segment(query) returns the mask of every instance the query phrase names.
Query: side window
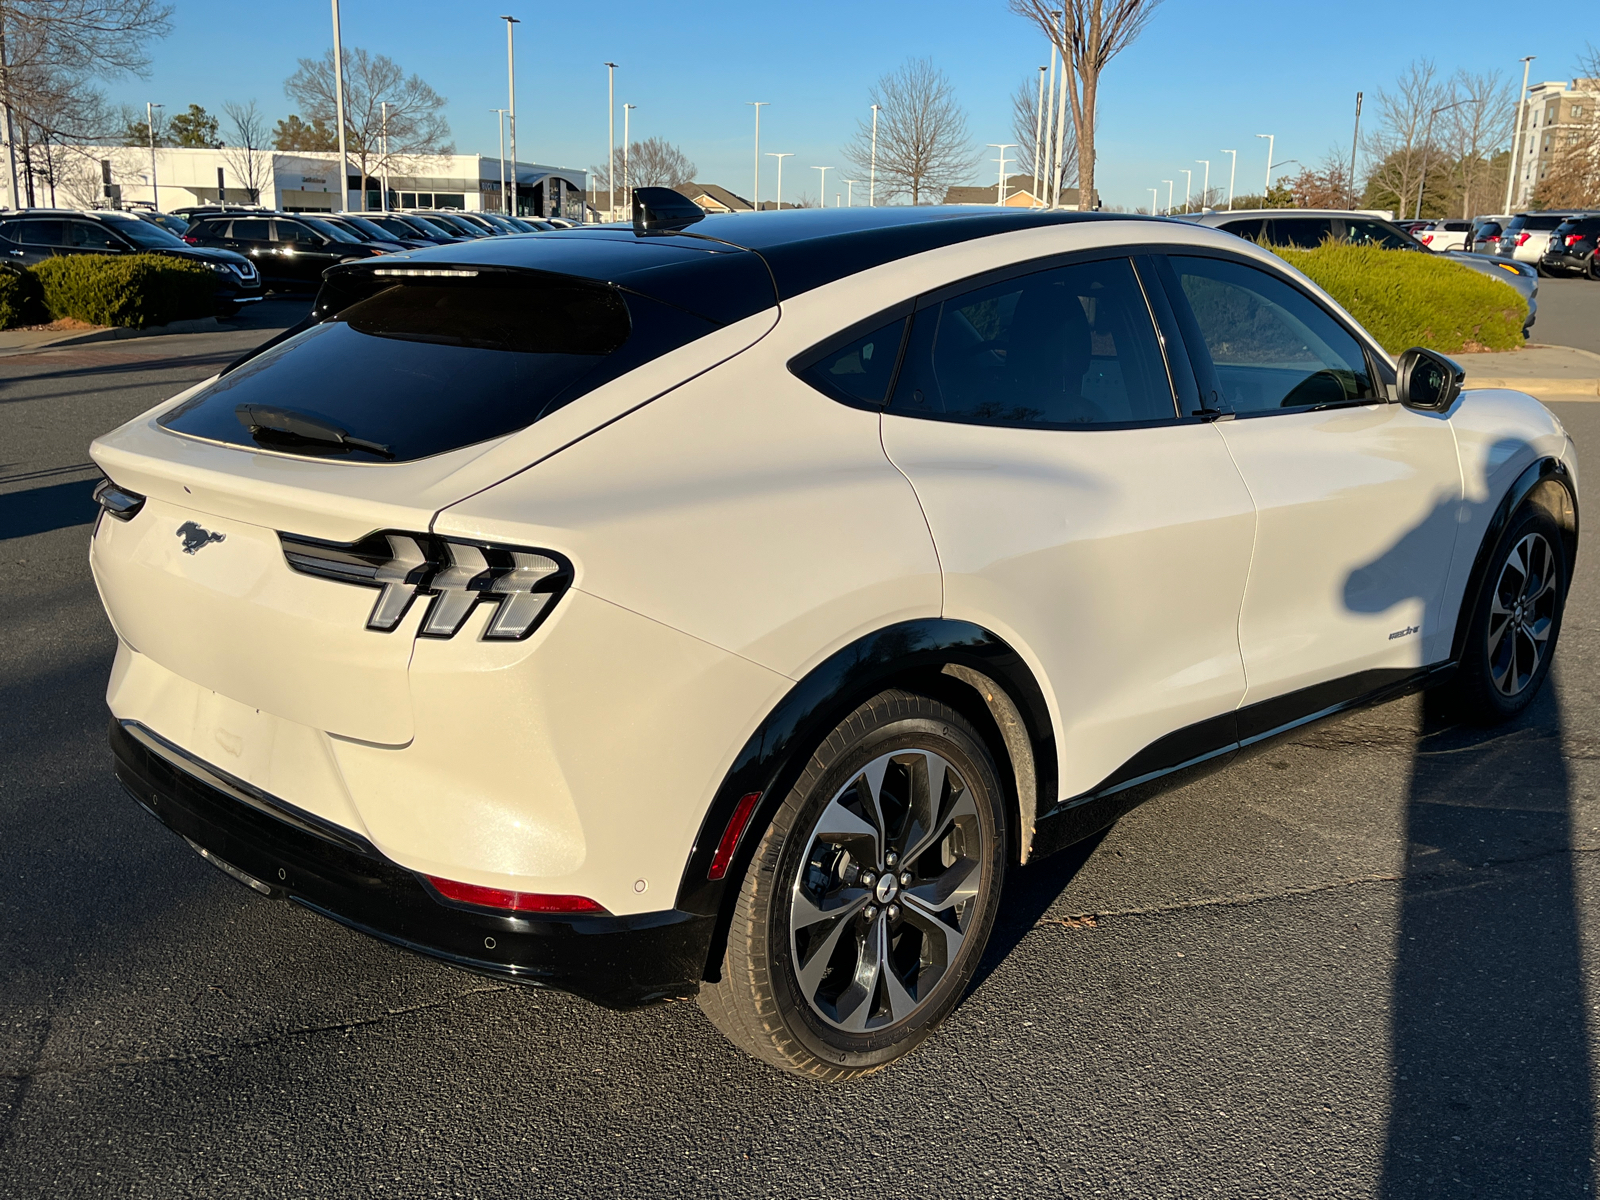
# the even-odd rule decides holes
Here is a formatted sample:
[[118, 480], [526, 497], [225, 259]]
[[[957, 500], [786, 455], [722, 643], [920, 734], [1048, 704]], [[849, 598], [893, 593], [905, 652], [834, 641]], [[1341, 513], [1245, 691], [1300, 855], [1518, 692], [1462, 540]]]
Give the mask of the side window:
[[1225, 231], [1247, 240], [1255, 241], [1262, 239], [1267, 223], [1264, 219], [1245, 219], [1228, 223], [1220, 227]]
[[315, 245], [320, 244], [323, 239], [298, 222], [282, 220], [274, 222], [276, 229], [276, 241], [291, 242]]
[[61, 246], [65, 244], [65, 223], [57, 219], [32, 219], [16, 222], [15, 240], [25, 245], [44, 246]]
[[266, 242], [272, 240], [271, 223], [264, 219], [235, 219], [232, 223], [231, 238], [242, 240]]
[[1174, 255], [1169, 259], [1194, 316], [1221, 389], [1220, 407], [1243, 414], [1343, 402], [1377, 400], [1361, 345], [1334, 318], [1289, 283], [1253, 266], [1216, 259]]
[[1272, 220], [1271, 243], [1293, 248], [1314, 249], [1333, 236], [1332, 220], [1328, 218], [1277, 218]]
[[66, 222], [70, 245], [74, 247], [100, 250], [121, 248], [119, 240], [108, 230], [96, 224], [85, 221], [70, 221]]
[[190, 225], [186, 232], [187, 236], [197, 239], [208, 239], [225, 238], [228, 233], [228, 222], [224, 221], [202, 219]]
[[1025, 426], [1077, 426], [1174, 420], [1176, 407], [1150, 311], [1130, 260], [1116, 259], [1065, 266], [1005, 280], [918, 310], [890, 410], [899, 414], [977, 423]]
[[906, 326], [906, 318], [902, 317], [825, 354], [797, 370], [799, 377], [826, 394], [849, 403], [880, 407], [886, 399]]
[[1346, 218], [1344, 222], [1345, 226], [1345, 239], [1353, 244], [1360, 245], [1370, 245], [1390, 249], [1413, 249], [1413, 243], [1404, 237], [1397, 231], [1375, 220], [1363, 220]]

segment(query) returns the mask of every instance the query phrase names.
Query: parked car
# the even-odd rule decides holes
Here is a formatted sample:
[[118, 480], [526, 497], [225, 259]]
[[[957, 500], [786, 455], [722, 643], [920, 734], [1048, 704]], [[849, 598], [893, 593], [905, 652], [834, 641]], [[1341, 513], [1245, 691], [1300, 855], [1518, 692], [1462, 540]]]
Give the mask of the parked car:
[[31, 266], [52, 257], [81, 254], [157, 254], [203, 264], [215, 273], [218, 315], [232, 315], [242, 305], [261, 299], [263, 292], [261, 276], [248, 259], [226, 250], [200, 249], [187, 244], [161, 226], [130, 213], [98, 210], [34, 209], [0, 215], [0, 261]]
[[189, 223], [185, 218], [175, 215], [142, 208], [132, 208], [123, 210], [129, 214], [147, 222], [157, 225], [180, 239], [182, 235], [187, 229]]
[[1502, 234], [1498, 249], [1499, 257], [1513, 259], [1536, 267], [1549, 247], [1550, 237], [1558, 226], [1570, 216], [1579, 215], [1569, 211], [1524, 213], [1513, 216]]
[[1398, 220], [1394, 222], [1397, 227], [1406, 233], [1414, 236], [1417, 231], [1427, 226], [1430, 222], [1425, 220], [1415, 219], [1410, 220]]
[[1464, 220], [1436, 220], [1415, 231], [1414, 235], [1422, 244], [1435, 251], [1458, 250], [1469, 250], [1472, 231], [1472, 223]]
[[354, 213], [338, 214], [320, 214], [317, 220], [336, 226], [358, 239], [381, 247], [393, 253], [406, 249], [422, 249], [437, 244], [414, 236], [404, 237], [395, 234], [369, 219]]
[[637, 225], [441, 247], [331, 268], [310, 325], [93, 443], [104, 481], [90, 563], [119, 642], [108, 695], [117, 775], [131, 795], [235, 881], [468, 970], [626, 1006], [697, 993], [712, 1022], [756, 1057], [814, 1080], [843, 1080], [888, 1064], [922, 1041], [959, 1002], [983, 953], [1010, 870], [1105, 828], [1137, 802], [1274, 735], [1356, 705], [1429, 686], [1482, 722], [1510, 719], [1534, 700], [1555, 652], [1577, 538], [1576, 452], [1556, 417], [1518, 391], [1462, 391], [1461, 367], [1424, 348], [1392, 358], [1329, 297], [1267, 250], [1197, 224], [1109, 214], [903, 206], [703, 217], [676, 193], [640, 188]]
[[1529, 314], [1524, 329], [1525, 336], [1536, 320], [1538, 280], [1536, 269], [1519, 263], [1457, 251], [1433, 251], [1392, 222], [1362, 214], [1338, 210], [1276, 209], [1206, 213], [1184, 219], [1219, 228], [1247, 239], [1300, 248], [1313, 248], [1330, 239], [1391, 249], [1439, 253], [1460, 264], [1500, 280], [1516, 289], [1528, 304]]
[[1597, 242], [1600, 242], [1600, 214], [1569, 218], [1555, 229], [1549, 241], [1549, 247], [1539, 263], [1540, 268], [1548, 275], [1581, 274], [1600, 281], [1600, 260], [1596, 254]]
[[1505, 224], [1509, 221], [1508, 217], [1477, 218], [1473, 223], [1473, 228], [1469, 238], [1469, 248], [1473, 253], [1491, 255], [1496, 253]]
[[413, 213], [434, 224], [457, 233], [462, 236], [471, 239], [497, 235], [501, 232], [492, 226], [467, 219], [466, 215], [457, 211], [445, 211], [430, 210]]
[[343, 229], [307, 214], [254, 213], [247, 215], [201, 217], [191, 227], [183, 239], [193, 245], [218, 247], [238, 252], [254, 262], [269, 287], [293, 290], [317, 287], [325, 270], [342, 262], [367, 258], [387, 253], [389, 246], [358, 240]]
[[437, 244], [444, 244], [474, 240], [457, 230], [415, 214], [390, 213], [383, 217], [373, 216], [374, 220], [393, 232], [400, 232], [404, 229], [410, 229], [417, 238]]

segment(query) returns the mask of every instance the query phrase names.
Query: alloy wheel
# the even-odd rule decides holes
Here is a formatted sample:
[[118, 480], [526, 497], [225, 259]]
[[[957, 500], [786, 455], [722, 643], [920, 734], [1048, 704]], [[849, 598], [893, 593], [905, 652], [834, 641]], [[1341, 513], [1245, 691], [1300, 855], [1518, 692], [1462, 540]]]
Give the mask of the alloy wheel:
[[825, 1023], [851, 1034], [874, 1033], [912, 1018], [957, 961], [963, 942], [977, 920], [985, 864], [991, 857], [974, 799], [960, 772], [937, 752], [908, 748], [877, 756], [840, 788], [817, 819], [792, 886], [789, 923], [793, 970], [806, 1003]]
[[1519, 695], [1535, 677], [1547, 652], [1558, 606], [1558, 569], [1554, 549], [1544, 536], [1535, 532], [1527, 534], [1517, 542], [1503, 565], [1493, 593], [1487, 631], [1487, 658], [1494, 687], [1507, 697]]

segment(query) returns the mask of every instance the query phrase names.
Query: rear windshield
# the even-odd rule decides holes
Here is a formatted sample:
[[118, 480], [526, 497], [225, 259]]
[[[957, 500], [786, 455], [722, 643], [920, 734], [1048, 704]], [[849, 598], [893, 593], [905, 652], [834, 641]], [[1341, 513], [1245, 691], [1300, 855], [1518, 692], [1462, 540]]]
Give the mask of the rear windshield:
[[1527, 215], [1514, 217], [1509, 227], [1514, 231], [1533, 230], [1531, 231], [1548, 231], [1553, 230], [1567, 218], [1562, 216]]
[[[456, 278], [426, 278], [386, 285], [343, 308], [333, 317], [246, 361], [160, 420], [168, 429], [209, 439], [306, 455], [366, 461], [413, 460], [517, 431], [624, 372], [716, 329], [710, 321], [617, 287], [563, 276], [503, 271]], [[257, 414], [264, 409], [291, 412], [321, 429], [331, 427], [374, 449], [342, 445], [319, 434], [308, 437], [258, 425]]]

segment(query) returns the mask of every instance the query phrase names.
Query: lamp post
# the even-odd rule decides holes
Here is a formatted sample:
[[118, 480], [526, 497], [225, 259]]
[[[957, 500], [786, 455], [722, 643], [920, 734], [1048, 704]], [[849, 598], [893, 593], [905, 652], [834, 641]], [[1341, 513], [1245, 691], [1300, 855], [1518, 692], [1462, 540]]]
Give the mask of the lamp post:
[[1270, 191], [1270, 183], [1273, 164], [1272, 159], [1275, 135], [1256, 134], [1257, 138], [1266, 138], [1269, 142], [1269, 150], [1263, 196], [1263, 205], [1267, 204], [1266, 196]]
[[630, 135], [629, 114], [637, 105], [625, 103], [623, 107], [624, 113], [623, 166], [622, 178], [624, 206], [625, 210], [631, 212]]
[[[1044, 103], [1045, 111], [1045, 124], [1043, 160], [1043, 171], [1046, 181], [1054, 179], [1054, 151], [1056, 120], [1056, 82], [1059, 48], [1052, 38], [1050, 60], [1048, 70], [1048, 88]], [[1043, 181], [1040, 185], [1045, 208], [1053, 207], [1051, 184]], [[1060, 10], [1051, 10], [1052, 17], [1060, 18]]]
[[[147, 127], [149, 131], [149, 138], [151, 169], [152, 202], [156, 211], [160, 211], [157, 179], [156, 158], [156, 145], [153, 124], [153, 108], [165, 106], [151, 102], [147, 102]], [[222, 203], [221, 189], [219, 187], [219, 204]], [[15, 204], [15, 197], [13, 197], [14, 207], [23, 207]]]
[[1467, 101], [1459, 100], [1452, 103], [1440, 105], [1430, 111], [1423, 141], [1423, 156], [1418, 188], [1416, 204], [1413, 219], [1420, 219], [1420, 215], [1427, 170], [1429, 145], [1433, 120], [1437, 113], [1459, 107]]
[[380, 102], [381, 113], [380, 138], [382, 161], [380, 212], [388, 213], [387, 205], [389, 176], [389, 151], [387, 137], [387, 102]]
[[501, 19], [506, 20], [508, 63], [508, 108], [507, 121], [509, 132], [509, 146], [511, 161], [509, 177], [510, 187], [510, 209], [508, 215], [516, 216], [518, 207], [518, 192], [516, 166], [517, 157], [514, 70], [514, 25], [521, 22], [516, 18], [504, 14]]
[[821, 173], [819, 177], [819, 208], [825, 208], [825, 186], [826, 172], [832, 167], [818, 166], [812, 167]]
[[787, 157], [793, 156], [793, 152], [768, 152], [768, 156], [777, 158], [777, 210], [781, 210], [781, 189], [783, 160]]
[[1210, 160], [1194, 160], [1198, 163], [1201, 163], [1205, 168], [1201, 202], [1203, 208], [1207, 206], [1208, 202], [1209, 186], [1209, 174]]
[[1509, 166], [1504, 206], [1504, 211], [1509, 214], [1512, 206], [1513, 191], [1520, 162], [1524, 112], [1526, 108], [1526, 98], [1530, 64], [1537, 56], [1526, 56], [1521, 59], [1524, 69], [1522, 86], [1518, 99], [1516, 119], [1514, 123], [1514, 141], [1512, 154]]
[[1017, 148], [1018, 144], [987, 144], [989, 148], [996, 148], [999, 152], [999, 159], [990, 161], [997, 161], [999, 165], [999, 174], [997, 184], [997, 206], [1004, 206], [1006, 182], [1005, 167], [1008, 160], [1005, 151], [1010, 148]]
[[1234, 149], [1226, 149], [1221, 152], [1231, 154], [1230, 176], [1227, 211], [1232, 211], [1235, 186], [1235, 182], [1238, 150]]
[[1181, 169], [1186, 177], [1185, 208], [1185, 212], [1188, 212], [1191, 204], [1192, 188], [1192, 169]]
[[1040, 72], [1038, 101], [1036, 107], [1036, 127], [1033, 160], [1033, 176], [1032, 193], [1037, 208], [1040, 189], [1040, 176], [1046, 79], [1047, 66], [1040, 66]]
[[1352, 143], [1350, 187], [1350, 207], [1353, 211], [1356, 199], [1355, 187], [1359, 138], [1359, 130], [1363, 101], [1363, 93], [1359, 90], [1356, 94], [1355, 114]]
[[[1052, 160], [1053, 166], [1050, 176], [1051, 188], [1050, 209], [1060, 208], [1062, 186], [1064, 181], [1065, 129], [1068, 118], [1067, 91], [1069, 80], [1069, 68], [1063, 51], [1061, 58], [1061, 69], [1055, 106], [1055, 120], [1054, 143]], [[1058, 18], [1057, 35], [1052, 43], [1064, 46], [1066, 42], [1065, 6], [1060, 10], [1055, 10], [1054, 15]], [[1094, 206], [1093, 196], [1083, 197], [1080, 189], [1079, 211], [1091, 210]]]
[[875, 103], [872, 107], [873, 118], [870, 168], [869, 197], [869, 207], [875, 206], [876, 155], [878, 116], [881, 106]]
[[609, 61], [604, 64], [608, 70], [608, 191], [607, 221], [615, 219], [615, 135], [614, 72], [618, 64]]
[[1174, 181], [1169, 180], [1161, 181], [1166, 184], [1168, 189], [1168, 203], [1166, 207], [1165, 214], [1170, 216], [1173, 198], [1173, 187]]
[[849, 180], [844, 180], [847, 186], [846, 203], [846, 207], [853, 207], [853, 184], [861, 181]]
[[1158, 188], [1152, 187], [1148, 190], [1150, 190], [1152, 194], [1151, 214], [1155, 216], [1157, 208]]
[[338, 185], [335, 211], [341, 212], [347, 209], [348, 166], [346, 134], [345, 102], [342, 69], [342, 50], [339, 0], [332, 0], [332, 15], [337, 136], [338, 162]]
[[505, 116], [507, 109], [490, 109], [498, 114], [498, 123], [500, 151], [500, 174], [501, 190], [500, 197], [503, 211], [505, 211], [507, 203], [507, 180], [505, 156], [506, 151], [505, 136]]
[[746, 102], [748, 106], [752, 106], [755, 110], [754, 176], [752, 205], [754, 211], [760, 212], [759, 191], [759, 159], [761, 155], [759, 148], [759, 131], [760, 107], [770, 104], [770, 102]]

